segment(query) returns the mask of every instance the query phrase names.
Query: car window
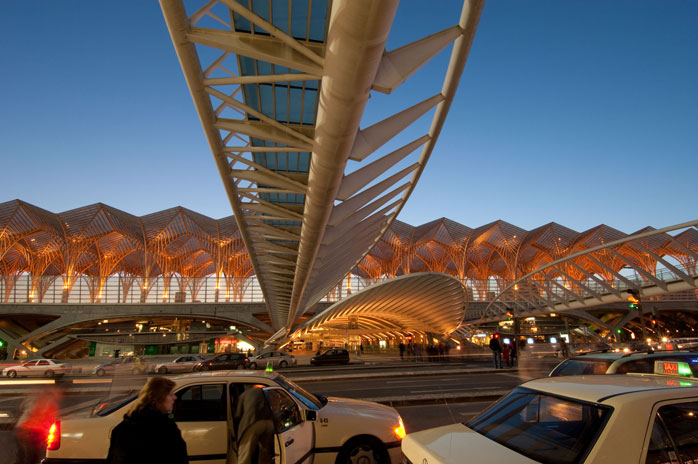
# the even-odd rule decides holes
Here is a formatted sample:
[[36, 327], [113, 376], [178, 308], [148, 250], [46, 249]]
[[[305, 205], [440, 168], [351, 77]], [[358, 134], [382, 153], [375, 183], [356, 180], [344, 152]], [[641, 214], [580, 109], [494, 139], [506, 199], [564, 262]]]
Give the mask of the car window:
[[225, 384], [206, 384], [204, 385], [196, 385], [190, 386], [176, 392], [177, 398], [173, 410], [175, 422], [220, 421], [225, 421], [227, 414], [225, 388]]
[[277, 376], [274, 380], [287, 391], [307, 407], [310, 409], [317, 410], [323, 407], [323, 403], [317, 397], [291, 381], [282, 376]]
[[[691, 402], [663, 406], [659, 409], [655, 420], [655, 424], [660, 423], [665, 429], [674, 445], [680, 459], [683, 463], [698, 462], [698, 402]], [[672, 462], [679, 462], [675, 458]]]
[[559, 365], [551, 372], [550, 376], [588, 375], [597, 374], [605, 374], [612, 362], [612, 360], [589, 359], [568, 359]]
[[50, 363], [49, 364], [48, 360], [39, 360], [38, 365], [43, 366], [49, 365]]
[[649, 443], [645, 464], [654, 464], [679, 463], [675, 449], [658, 415], [655, 419], [651, 433], [650, 444]]
[[653, 358], [651, 359], [641, 359], [629, 361], [623, 363], [618, 366], [616, 373], [620, 374], [627, 373], [654, 373], [654, 361], [660, 358]]
[[277, 433], [281, 433], [302, 422], [302, 417], [298, 406], [288, 394], [282, 390], [276, 388], [274, 389], [265, 389], [264, 392], [273, 415]]
[[37, 362], [39, 361], [30, 361], [23, 364], [23, 367], [29, 367], [37, 365]]
[[496, 442], [541, 463], [569, 464], [580, 462], [592, 447], [610, 414], [610, 409], [572, 399], [558, 397], [519, 387], [465, 425]]

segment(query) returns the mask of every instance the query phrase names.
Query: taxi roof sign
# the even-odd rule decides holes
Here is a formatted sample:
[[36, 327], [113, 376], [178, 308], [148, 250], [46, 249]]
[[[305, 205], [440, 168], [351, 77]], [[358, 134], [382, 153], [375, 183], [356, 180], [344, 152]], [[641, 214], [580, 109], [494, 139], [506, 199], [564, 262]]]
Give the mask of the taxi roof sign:
[[684, 376], [692, 376], [692, 371], [688, 363], [679, 361], [654, 361], [654, 373], [657, 374], [669, 375]]

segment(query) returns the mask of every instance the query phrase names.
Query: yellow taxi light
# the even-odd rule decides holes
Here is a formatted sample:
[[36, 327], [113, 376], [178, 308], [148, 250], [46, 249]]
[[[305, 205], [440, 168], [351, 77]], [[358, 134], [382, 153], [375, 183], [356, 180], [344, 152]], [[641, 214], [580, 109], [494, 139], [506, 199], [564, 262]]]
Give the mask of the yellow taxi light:
[[398, 439], [400, 439], [400, 440], [405, 437], [406, 433], [405, 427], [403, 422], [401, 418], [399, 418], [399, 425], [394, 430], [394, 432]]

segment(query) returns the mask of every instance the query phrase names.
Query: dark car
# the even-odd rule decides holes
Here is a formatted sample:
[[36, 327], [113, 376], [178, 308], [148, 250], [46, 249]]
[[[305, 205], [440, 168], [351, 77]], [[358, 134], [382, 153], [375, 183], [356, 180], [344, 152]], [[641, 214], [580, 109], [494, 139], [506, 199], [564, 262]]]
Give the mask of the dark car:
[[244, 369], [248, 368], [249, 364], [249, 360], [245, 354], [239, 353], [226, 353], [218, 355], [211, 359], [197, 363], [194, 367], [194, 371], [211, 370], [221, 370]]
[[654, 373], [654, 361], [679, 361], [687, 363], [690, 367], [694, 377], [698, 377], [698, 352], [680, 351], [651, 351], [649, 352], [632, 352], [628, 353], [620, 352], [592, 352], [576, 356], [563, 361], [550, 372], [550, 377], [576, 375], [611, 374], [638, 373]]
[[329, 349], [323, 353], [315, 356], [310, 360], [310, 365], [335, 364], [349, 364], [350, 360], [348, 351], [344, 349]]

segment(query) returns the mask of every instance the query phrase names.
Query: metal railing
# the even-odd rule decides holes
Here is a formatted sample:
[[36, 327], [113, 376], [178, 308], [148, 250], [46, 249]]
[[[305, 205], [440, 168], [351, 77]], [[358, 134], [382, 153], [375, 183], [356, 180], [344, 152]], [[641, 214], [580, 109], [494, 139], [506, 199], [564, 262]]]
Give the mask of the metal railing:
[[[29, 274], [21, 274], [13, 285], [7, 286], [13, 276], [0, 275], [0, 303], [39, 303], [54, 304], [59, 303], [80, 304], [101, 303], [106, 304], [209, 303], [241, 302], [250, 303], [263, 303], [264, 298], [256, 277], [250, 277], [238, 283], [237, 287], [243, 289], [236, 295], [224, 286], [224, 279], [217, 280], [215, 275], [207, 276], [196, 281], [190, 280], [187, 286], [181, 289], [175, 276], [167, 287], [162, 276], [150, 280], [150, 289], [146, 293], [133, 281], [127, 290], [123, 276], [115, 275], [107, 277], [99, 299], [91, 289], [89, 277], [83, 276], [77, 278], [66, 299], [64, 295], [63, 281], [60, 276], [54, 280], [40, 299], [36, 292], [32, 295], [32, 282]], [[490, 278], [488, 279], [467, 279], [463, 282], [467, 293], [467, 300], [471, 302], [488, 302], [494, 300], [513, 280]], [[365, 279], [352, 275], [345, 279], [323, 298], [323, 302], [336, 302], [352, 294], [391, 278]], [[581, 281], [589, 290], [577, 289], [577, 294], [606, 293], [608, 289], [592, 279]], [[680, 280], [680, 277], [668, 269], [662, 268], [651, 274], [665, 282]], [[546, 291], [556, 295], [565, 300], [569, 299], [564, 282], [560, 281], [560, 287], [546, 285]], [[631, 269], [624, 273], [625, 278], [641, 287], [645, 281], [641, 275]], [[620, 291], [627, 289], [627, 283], [621, 280], [605, 282]], [[690, 291], [676, 296], [680, 299], [691, 299]], [[670, 294], [655, 298], [660, 299], [673, 299]], [[198, 292], [192, 292], [193, 285], [198, 285]], [[531, 288], [520, 291], [535, 291]]]

